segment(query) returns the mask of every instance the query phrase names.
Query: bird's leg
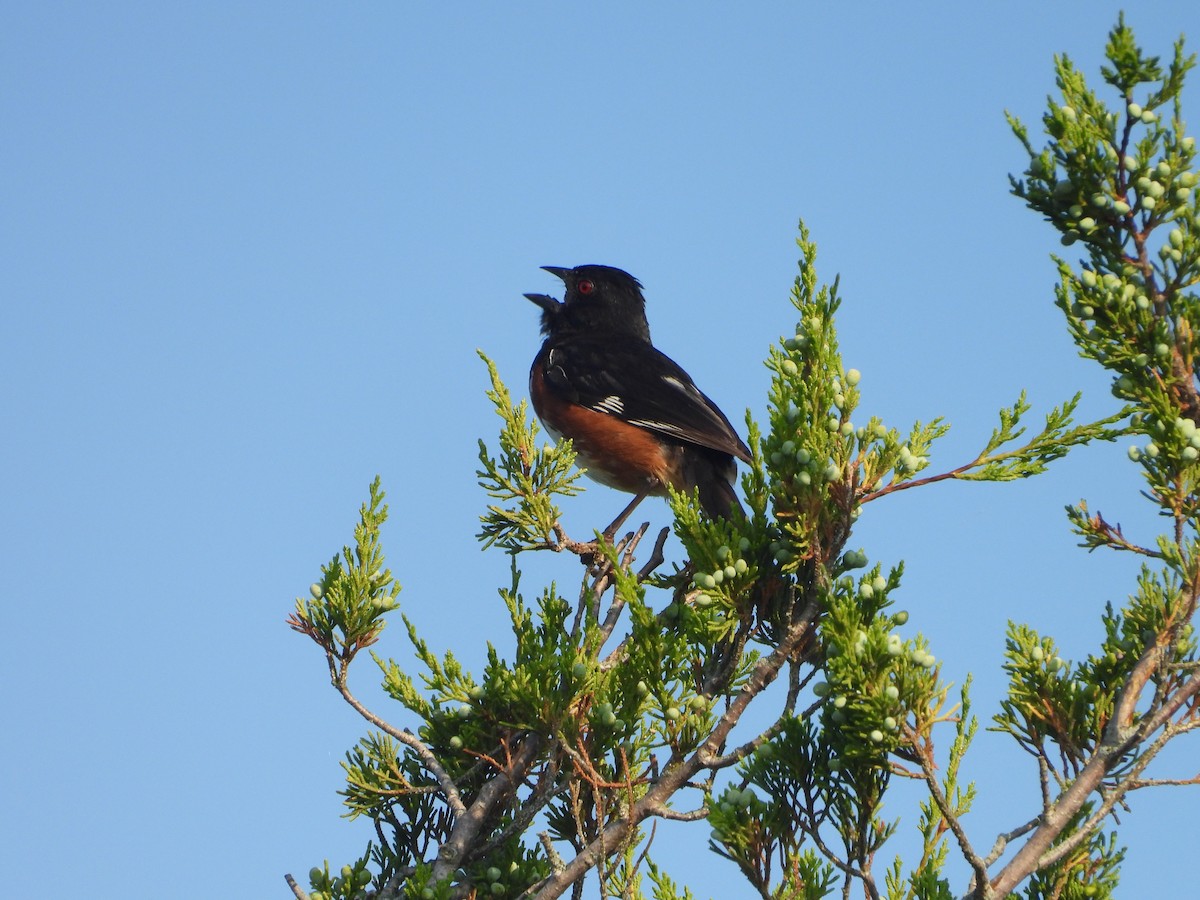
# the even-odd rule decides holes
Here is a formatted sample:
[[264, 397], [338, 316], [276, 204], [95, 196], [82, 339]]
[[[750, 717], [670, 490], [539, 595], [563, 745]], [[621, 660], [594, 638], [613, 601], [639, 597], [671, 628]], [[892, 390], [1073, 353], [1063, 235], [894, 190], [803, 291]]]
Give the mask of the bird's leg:
[[[617, 532], [641, 502], [661, 487], [657, 480], [653, 480], [641, 491], [635, 495], [633, 499], [601, 533], [601, 537], [609, 546], [615, 546], [615, 536]], [[582, 563], [589, 568], [591, 575], [600, 578], [608, 564], [606, 560], [600, 564], [603, 557], [600, 553], [597, 540], [584, 544], [577, 544], [567, 548], [578, 554]], [[560, 534], [560, 545], [563, 538]]]
[[[640, 503], [655, 490], [657, 482], [653, 482], [642, 491], [634, 496], [633, 500], [620, 512], [614, 521], [601, 532], [601, 537], [606, 544], [617, 547], [619, 552], [622, 548], [615, 544], [615, 536], [617, 532]], [[581, 554], [581, 560], [589, 569], [589, 574], [594, 577], [598, 585], [611, 568], [611, 562], [601, 554], [596, 540], [590, 543], [594, 549], [591, 554]]]
[[635, 496], [631, 502], [624, 508], [614, 520], [601, 534], [607, 543], [612, 544], [617, 531], [637, 507], [657, 486], [657, 482], [653, 482]]

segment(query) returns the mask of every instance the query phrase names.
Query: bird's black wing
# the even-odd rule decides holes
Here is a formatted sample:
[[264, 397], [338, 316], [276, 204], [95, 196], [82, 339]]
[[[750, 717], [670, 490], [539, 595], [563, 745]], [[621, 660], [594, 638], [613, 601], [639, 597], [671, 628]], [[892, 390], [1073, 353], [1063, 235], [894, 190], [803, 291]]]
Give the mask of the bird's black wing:
[[573, 402], [660, 434], [723, 452], [749, 462], [750, 452], [716, 404], [698, 389], [691, 378], [679, 365], [648, 343], [574, 336], [560, 341], [550, 338], [544, 348], [547, 386]]

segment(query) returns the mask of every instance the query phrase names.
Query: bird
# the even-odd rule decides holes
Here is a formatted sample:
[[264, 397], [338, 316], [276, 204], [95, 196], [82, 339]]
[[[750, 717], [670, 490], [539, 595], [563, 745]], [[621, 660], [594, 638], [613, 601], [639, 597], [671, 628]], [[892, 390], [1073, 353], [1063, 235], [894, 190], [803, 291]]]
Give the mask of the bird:
[[541, 333], [546, 337], [530, 368], [529, 387], [532, 404], [545, 429], [554, 439], [569, 438], [582, 466], [591, 479], [636, 496], [604, 533], [608, 540], [646, 496], [666, 496], [668, 487], [685, 492], [696, 491], [702, 511], [713, 520], [744, 514], [733, 487], [737, 459], [750, 463], [751, 453], [718, 406], [698, 388], [684, 369], [652, 344], [641, 282], [628, 273], [612, 266], [590, 264], [573, 267], [542, 266], [565, 283], [564, 300], [536, 292], [524, 296], [541, 308]]

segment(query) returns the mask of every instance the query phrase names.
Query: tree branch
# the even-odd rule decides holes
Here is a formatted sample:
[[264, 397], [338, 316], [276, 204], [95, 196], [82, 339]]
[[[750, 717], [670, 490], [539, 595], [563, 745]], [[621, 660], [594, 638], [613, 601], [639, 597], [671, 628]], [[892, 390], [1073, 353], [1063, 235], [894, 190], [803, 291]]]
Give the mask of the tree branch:
[[[1164, 725], [1172, 714], [1200, 691], [1200, 675], [1194, 675], [1154, 714], [1148, 717], [1137, 727], [1131, 726], [1138, 697], [1161, 660], [1161, 653], [1157, 647], [1149, 647], [1136, 665], [1121, 693], [1100, 745], [1076, 778], [1045, 811], [1038, 827], [1013, 858], [991, 882], [992, 889], [1000, 896], [1007, 894], [1029, 875], [1059, 859], [1082, 841], [1104, 819], [1098, 813], [1089, 819], [1088, 828], [1083, 828], [1052, 851], [1051, 847], [1093, 792], [1099, 790], [1106, 775], [1129, 753], [1150, 734]], [[1174, 734], [1167, 732], [1143, 753], [1133, 771], [1140, 772]], [[1105, 798], [1101, 808], [1105, 816], [1128, 791], [1126, 783], [1114, 787]]]
[[973, 871], [977, 887], [987, 885], [989, 880], [986, 864], [975, 851], [958, 818], [948, 801], [938, 782], [934, 769], [929, 746], [921, 742], [920, 737], [912, 727], [905, 722], [903, 729], [904, 734], [913, 750], [922, 773], [925, 784], [945, 823], [949, 827], [959, 844], [961, 852]]
[[[551, 875], [539, 887], [535, 896], [536, 900], [553, 900], [563, 894], [571, 884], [582, 878], [587, 871], [619, 848], [641, 821], [652, 816], [662, 816], [669, 811], [668, 800], [697, 773], [706, 767], [704, 760], [716, 758], [721, 747], [750, 701], [777, 677], [780, 670], [792, 654], [808, 636], [810, 627], [807, 617], [801, 617], [800, 621], [791, 627], [782, 642], [767, 656], [760, 659], [747, 682], [717, 723], [707, 739], [689, 758], [667, 768], [641, 799], [634, 803], [627, 814], [607, 827], [558, 872]], [[814, 599], [809, 603], [815, 616], [816, 603]]]
[[385, 733], [412, 749], [436, 780], [446, 800], [451, 812], [458, 818], [467, 812], [456, 786], [437, 758], [425, 744], [409, 731], [397, 728], [373, 713], [362, 704], [350, 691], [346, 682], [346, 674], [344, 670], [334, 677], [335, 685], [347, 703], [359, 713], [362, 717]]
[[514, 791], [538, 753], [543, 742], [539, 734], [529, 733], [511, 761], [508, 771], [499, 772], [482, 786], [474, 802], [457, 817], [449, 838], [440, 846], [431, 874], [431, 881], [435, 883], [445, 878], [458, 868], [466, 854], [476, 842], [479, 832], [487, 818], [494, 813], [509, 791]]
[[1003, 854], [1008, 844], [1013, 840], [1026, 834], [1038, 826], [1041, 819], [1039, 817], [1030, 820], [1012, 831], [999, 835], [987, 857], [982, 861], [986, 867], [995, 863]]

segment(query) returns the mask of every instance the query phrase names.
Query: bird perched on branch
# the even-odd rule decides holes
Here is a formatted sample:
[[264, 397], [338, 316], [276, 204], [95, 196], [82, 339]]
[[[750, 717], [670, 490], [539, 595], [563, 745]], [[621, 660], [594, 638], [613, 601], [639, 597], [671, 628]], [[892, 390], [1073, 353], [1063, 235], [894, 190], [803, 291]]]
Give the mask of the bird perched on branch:
[[610, 538], [644, 497], [666, 495], [668, 485], [680, 491], [697, 491], [701, 507], [709, 517], [724, 518], [742, 510], [733, 488], [737, 458], [749, 463], [750, 452], [716, 404], [700, 391], [685, 370], [651, 344], [641, 285], [631, 274], [602, 264], [573, 267], [542, 267], [565, 282], [564, 301], [544, 294], [524, 295], [542, 309], [541, 330], [546, 337], [530, 371], [530, 394], [535, 411], [551, 436], [570, 438], [582, 465], [592, 479], [636, 496], [604, 533]]

